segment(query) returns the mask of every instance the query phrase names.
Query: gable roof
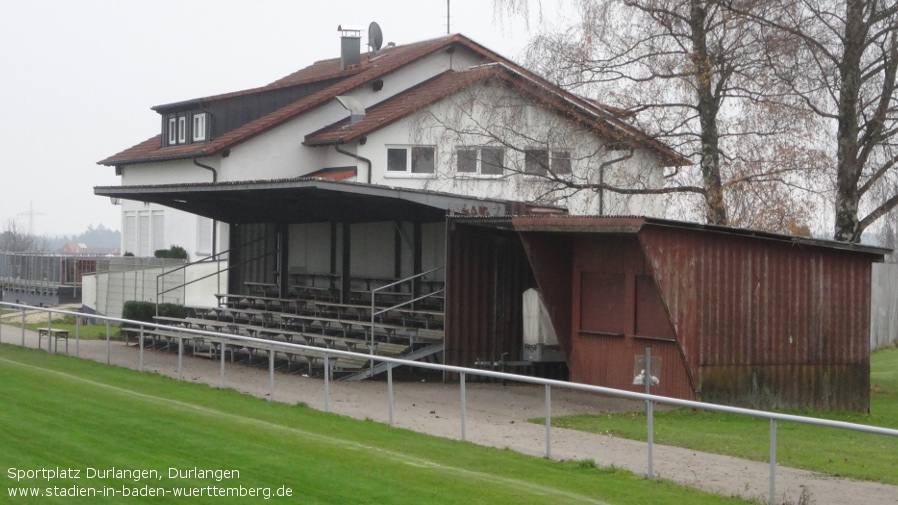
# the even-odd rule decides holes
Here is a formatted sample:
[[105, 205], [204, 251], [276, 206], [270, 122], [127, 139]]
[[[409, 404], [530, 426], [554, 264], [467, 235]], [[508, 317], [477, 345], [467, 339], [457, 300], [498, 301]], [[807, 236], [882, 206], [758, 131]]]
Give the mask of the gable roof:
[[[637, 143], [645, 143], [676, 165], [688, 164], [687, 160], [666, 146], [620, 120], [614, 109], [602, 106], [564, 91], [539, 76], [532, 73], [460, 34], [455, 34], [415, 43], [392, 47], [376, 52], [363, 55], [360, 63], [341, 72], [339, 58], [318, 61], [311, 65], [262, 87], [152, 107], [159, 111], [204, 104], [223, 99], [256, 94], [289, 87], [330, 80], [335, 82], [321, 90], [203, 143], [163, 147], [161, 133], [97, 163], [112, 166], [212, 156], [269, 130], [304, 113], [415, 61], [450, 47], [461, 46], [481, 56], [485, 62], [498, 62], [505, 69], [549, 93], [555, 94], [557, 99], [590, 115], [603, 118], [607, 126], [614, 125], [612, 138]], [[401, 93], [391, 101], [393, 109], [402, 107], [401, 101], [414, 100], [406, 103], [410, 108], [417, 104], [419, 109], [429, 103], [427, 93], [432, 93], [440, 86], [448, 86], [452, 89], [484, 78], [489, 71], [485, 70], [469, 74], [463, 71], [450, 82], [447, 76], [443, 82], [438, 78]], [[386, 116], [396, 115], [385, 108], [380, 112]], [[418, 96], [410, 98], [416, 89]]]
[[478, 82], [494, 81], [513, 87], [537, 101], [549, 105], [554, 109], [568, 113], [574, 118], [605, 137], [618, 142], [624, 142], [634, 146], [642, 145], [656, 152], [667, 166], [680, 166], [689, 164], [688, 160], [662, 143], [648, 136], [620, 119], [621, 114], [608, 108], [594, 106], [593, 102], [588, 102], [529, 76], [503, 63], [492, 63], [461, 72], [449, 70], [401, 94], [390, 98], [370, 108], [364, 118], [350, 125], [347, 118], [306, 136], [304, 144], [308, 146], [316, 146], [340, 144], [356, 140], [427, 107]]

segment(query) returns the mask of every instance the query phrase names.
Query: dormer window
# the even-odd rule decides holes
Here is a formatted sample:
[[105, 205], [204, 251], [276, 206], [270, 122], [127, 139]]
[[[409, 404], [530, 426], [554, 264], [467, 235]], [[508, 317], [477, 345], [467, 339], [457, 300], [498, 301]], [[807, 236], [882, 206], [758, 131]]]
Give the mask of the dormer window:
[[178, 116], [178, 143], [181, 144], [186, 143], [187, 135], [187, 127], [186, 116]]
[[173, 117], [168, 119], [168, 145], [175, 145], [177, 142], [177, 126], [176, 122], [178, 121]]
[[201, 142], [206, 140], [206, 113], [201, 113], [199, 114], [193, 114], [192, 142]]
[[168, 115], [164, 124], [165, 128], [163, 138], [166, 146], [174, 146], [191, 143], [198, 143], [207, 141], [210, 135], [208, 128], [209, 123], [207, 120], [208, 113], [204, 112], [192, 113], [188, 111], [181, 113], [175, 113]]

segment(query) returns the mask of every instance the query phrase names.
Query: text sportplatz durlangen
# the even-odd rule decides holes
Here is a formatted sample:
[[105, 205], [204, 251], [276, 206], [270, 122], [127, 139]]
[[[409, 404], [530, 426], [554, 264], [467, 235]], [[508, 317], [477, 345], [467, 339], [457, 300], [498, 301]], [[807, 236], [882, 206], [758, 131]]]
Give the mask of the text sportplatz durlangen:
[[[123, 497], [229, 497], [270, 499], [293, 496], [293, 489], [287, 485], [273, 486], [246, 486], [239, 482], [242, 473], [236, 469], [218, 469], [194, 467], [157, 469], [147, 468], [97, 468], [88, 466], [83, 468], [61, 467], [29, 468], [7, 468], [5, 474], [7, 483], [5, 493], [0, 491], [7, 498], [90, 497], [118, 498]], [[114, 485], [112, 481], [129, 481], [124, 485]], [[33, 487], [40, 482], [46, 483], [40, 487]]]
[[53, 468], [42, 468], [30, 469], [8, 468], [7, 477], [14, 481], [42, 479], [48, 481], [89, 479], [109, 479], [128, 480], [139, 482], [144, 480], [185, 479], [213, 480], [218, 481], [240, 479], [240, 471], [235, 469], [207, 469], [195, 467], [187, 468], [178, 468], [170, 467], [161, 472], [157, 469], [123, 469], [114, 467], [106, 468], [98, 468], [88, 467], [84, 468], [57, 467]]

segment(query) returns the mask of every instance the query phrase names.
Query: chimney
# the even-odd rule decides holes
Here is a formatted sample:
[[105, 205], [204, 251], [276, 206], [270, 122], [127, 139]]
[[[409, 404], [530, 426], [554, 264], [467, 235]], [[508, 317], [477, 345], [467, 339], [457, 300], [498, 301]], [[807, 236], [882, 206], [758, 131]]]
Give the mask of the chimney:
[[360, 55], [361, 29], [338, 26], [338, 29], [341, 33], [341, 71], [345, 71], [350, 65], [360, 64]]

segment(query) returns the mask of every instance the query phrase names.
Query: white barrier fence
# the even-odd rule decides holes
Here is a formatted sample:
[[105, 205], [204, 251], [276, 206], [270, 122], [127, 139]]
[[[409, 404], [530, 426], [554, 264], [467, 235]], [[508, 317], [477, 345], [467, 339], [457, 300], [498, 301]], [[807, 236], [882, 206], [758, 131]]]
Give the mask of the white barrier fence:
[[[267, 351], [269, 356], [269, 401], [275, 396], [275, 352], [290, 354], [311, 351], [325, 354], [323, 389], [325, 411], [329, 411], [330, 359], [341, 356], [370, 359], [391, 364], [387, 371], [389, 425], [393, 427], [393, 385], [392, 368], [399, 366], [415, 367], [460, 374], [459, 387], [461, 412], [460, 419], [461, 440], [466, 441], [466, 379], [468, 375], [543, 385], [545, 389], [545, 423], [546, 457], [551, 458], [551, 423], [552, 411], [551, 388], [563, 388], [645, 401], [649, 419], [654, 403], [768, 419], [770, 423], [769, 476], [769, 505], [775, 505], [776, 472], [777, 422], [782, 421], [850, 430], [873, 434], [898, 437], [898, 430], [873, 426], [700, 402], [614, 389], [605, 387], [491, 371], [407, 360], [256, 338], [187, 328], [177, 328], [178, 335], [178, 379], [183, 380], [184, 340], [194, 335], [207, 338], [219, 344], [221, 388], [226, 387], [226, 365], [224, 348], [229, 345], [238, 345]], [[138, 370], [143, 372], [144, 356], [144, 331], [157, 328], [171, 330], [171, 326], [99, 316], [90, 317], [106, 321], [106, 363], [110, 364], [111, 324], [126, 323], [140, 328]], [[25, 321], [27, 312], [42, 311], [47, 313], [48, 337], [52, 334], [52, 314], [83, 316], [79, 313], [0, 302], [0, 308], [21, 310], [21, 346], [25, 345], [26, 336]], [[654, 479], [652, 457], [653, 425], [648, 422], [647, 478]], [[75, 340], [75, 355], [79, 358], [80, 317], [76, 317]], [[15, 338], [7, 335], [0, 324], [0, 343], [15, 343]], [[48, 338], [48, 352], [52, 341]]]

